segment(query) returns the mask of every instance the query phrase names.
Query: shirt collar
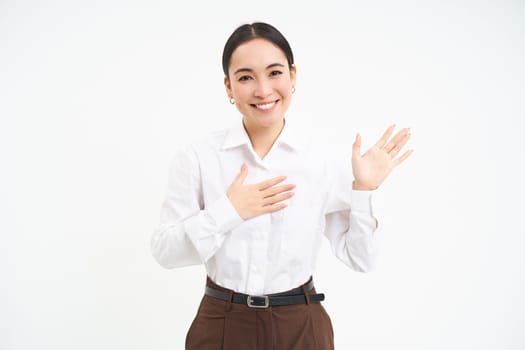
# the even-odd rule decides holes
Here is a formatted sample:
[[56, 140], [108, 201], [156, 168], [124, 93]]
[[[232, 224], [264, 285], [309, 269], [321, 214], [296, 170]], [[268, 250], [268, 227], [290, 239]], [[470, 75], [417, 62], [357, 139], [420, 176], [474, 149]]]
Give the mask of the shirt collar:
[[[250, 145], [250, 139], [245, 129], [241, 117], [239, 121], [231, 128], [228, 131], [222, 146], [223, 150], [237, 147], [243, 145]], [[301, 140], [296, 132], [296, 128], [290, 120], [289, 118], [286, 118], [284, 127], [275, 143], [287, 145], [286, 146], [295, 151], [298, 151], [302, 144]]]

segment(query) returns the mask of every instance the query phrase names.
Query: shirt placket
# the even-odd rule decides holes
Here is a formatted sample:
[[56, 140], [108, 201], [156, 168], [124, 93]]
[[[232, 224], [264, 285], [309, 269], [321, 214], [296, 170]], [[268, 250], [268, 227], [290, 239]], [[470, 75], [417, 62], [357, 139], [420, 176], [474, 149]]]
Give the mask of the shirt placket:
[[[248, 285], [251, 290], [250, 293], [257, 294], [263, 294], [267, 271], [267, 256], [269, 240], [269, 234], [271, 227], [271, 216], [268, 214], [264, 214], [254, 218], [254, 223], [252, 232], [249, 233], [251, 237], [250, 246], [250, 268]], [[255, 170], [256, 176], [256, 182], [260, 182], [270, 178], [270, 171], [264, 167], [257, 165]]]

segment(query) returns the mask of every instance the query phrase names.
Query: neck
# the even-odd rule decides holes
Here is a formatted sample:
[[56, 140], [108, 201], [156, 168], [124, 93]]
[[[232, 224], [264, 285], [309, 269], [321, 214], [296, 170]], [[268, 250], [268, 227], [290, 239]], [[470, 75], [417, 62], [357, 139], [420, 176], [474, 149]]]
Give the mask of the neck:
[[249, 125], [243, 119], [243, 124], [246, 131], [250, 139], [253, 149], [262, 160], [268, 153], [283, 129], [285, 121], [282, 118], [281, 122], [273, 126], [268, 127], [264, 127]]

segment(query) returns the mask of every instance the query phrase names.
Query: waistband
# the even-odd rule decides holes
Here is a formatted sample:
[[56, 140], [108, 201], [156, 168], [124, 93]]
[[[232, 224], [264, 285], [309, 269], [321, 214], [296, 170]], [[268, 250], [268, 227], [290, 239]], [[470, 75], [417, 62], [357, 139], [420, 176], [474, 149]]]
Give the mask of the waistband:
[[237, 293], [232, 290], [219, 286], [208, 277], [205, 290], [205, 295], [206, 295], [229, 302], [246, 305], [251, 308], [267, 308], [273, 306], [279, 306], [301, 304], [307, 304], [310, 302], [319, 302], [324, 300], [324, 294], [320, 293], [318, 294], [310, 293], [314, 288], [313, 278], [312, 277], [304, 284], [296, 288], [283, 292], [264, 295], [250, 295], [241, 293]]

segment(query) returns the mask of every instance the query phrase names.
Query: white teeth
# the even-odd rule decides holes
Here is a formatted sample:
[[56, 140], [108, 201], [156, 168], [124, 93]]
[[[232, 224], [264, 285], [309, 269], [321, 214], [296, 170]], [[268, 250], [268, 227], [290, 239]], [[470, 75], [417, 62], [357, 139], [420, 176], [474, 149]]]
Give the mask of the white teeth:
[[262, 104], [258, 104], [255, 106], [259, 109], [261, 109], [266, 110], [272, 108], [275, 104], [275, 102], [270, 102], [272, 103]]

